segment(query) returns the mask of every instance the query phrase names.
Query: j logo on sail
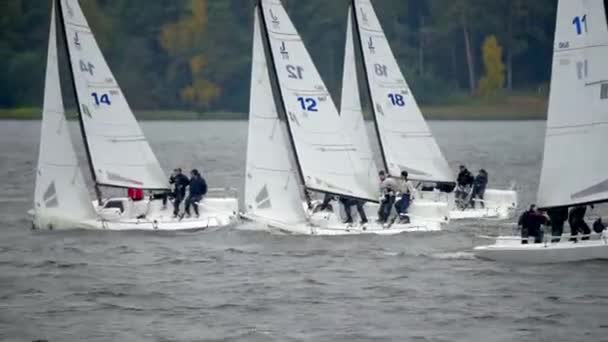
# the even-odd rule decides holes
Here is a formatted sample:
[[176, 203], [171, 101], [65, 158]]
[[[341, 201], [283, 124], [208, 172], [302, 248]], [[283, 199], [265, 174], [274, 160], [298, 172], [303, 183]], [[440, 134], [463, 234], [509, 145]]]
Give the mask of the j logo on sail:
[[371, 54], [375, 54], [375, 48], [372, 37], [370, 37], [368, 41], [368, 47]]
[[288, 60], [289, 58], [289, 53], [287, 52], [285, 42], [282, 42], [281, 45], [280, 50], [281, 56], [282, 54], [283, 59]]
[[45, 205], [46, 208], [50, 208], [57, 207], [59, 203], [58, 204], [58, 199], [57, 197], [55, 184], [56, 183], [52, 182], [44, 193], [43, 198]]
[[258, 194], [255, 199], [256, 203], [256, 207], [259, 209], [268, 209], [272, 207], [271, 201], [269, 197], [269, 193], [266, 185], [264, 185], [264, 186]]
[[269, 9], [269, 11], [272, 21], [272, 22], [276, 29], [277, 28], [280, 26], [280, 22], [277, 16], [273, 13], [272, 9]]
[[79, 49], [81, 48], [81, 44], [79, 39], [78, 32], [75, 32], [74, 37], [74, 45]]

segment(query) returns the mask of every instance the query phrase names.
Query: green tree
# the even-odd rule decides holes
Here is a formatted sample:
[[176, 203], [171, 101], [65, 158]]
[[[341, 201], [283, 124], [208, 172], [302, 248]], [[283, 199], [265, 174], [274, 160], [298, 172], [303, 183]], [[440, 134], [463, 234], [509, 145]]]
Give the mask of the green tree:
[[496, 37], [492, 35], [486, 38], [482, 48], [485, 73], [479, 83], [479, 93], [485, 97], [491, 97], [496, 95], [504, 87], [505, 79], [505, 66], [502, 60], [502, 47], [500, 46]]

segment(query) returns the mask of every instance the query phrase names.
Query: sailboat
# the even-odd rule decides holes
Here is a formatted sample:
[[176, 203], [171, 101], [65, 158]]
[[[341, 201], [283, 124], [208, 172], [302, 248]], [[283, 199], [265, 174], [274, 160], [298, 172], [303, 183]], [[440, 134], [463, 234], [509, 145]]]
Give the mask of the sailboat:
[[[242, 213], [243, 218], [257, 222], [270, 230], [294, 234], [321, 235], [373, 234], [394, 234], [410, 231], [440, 230], [443, 221], [413, 216], [409, 224], [395, 224], [389, 227], [377, 223], [359, 224], [343, 223], [338, 210], [314, 212], [308, 209], [309, 192], [328, 194], [363, 201], [370, 203], [378, 202], [379, 195], [376, 183], [350, 134], [343, 129], [343, 124], [331, 97], [300, 37], [279, 0], [259, 0], [254, 11], [253, 48], [245, 195], [246, 212]], [[368, 211], [377, 210], [377, 206], [366, 205]], [[377, 214], [370, 212], [371, 220]]]
[[[79, 228], [115, 230], [191, 230], [225, 226], [233, 223], [237, 220], [238, 202], [236, 198], [206, 198], [199, 204], [201, 217], [193, 218], [174, 218], [170, 209], [164, 208], [161, 200], [130, 198], [103, 198], [102, 187], [146, 190], [152, 193], [165, 193], [169, 191], [169, 185], [158, 161], [141, 130], [122, 92], [103, 57], [77, 0], [61, 0], [53, 3], [48, 52], [40, 148], [36, 180], [33, 219], [33, 226], [40, 229], [56, 229]], [[72, 143], [65, 118], [60, 83], [57, 50], [56, 11], [65, 37], [74, 93], [79, 113], [80, 131], [83, 139], [89, 167], [94, 183], [97, 200], [91, 201]]]
[[[402, 171], [407, 171], [411, 180], [420, 183], [455, 183], [451, 170], [423, 116], [393, 54], [390, 46], [370, 0], [352, 0], [348, 17], [347, 42], [355, 38], [356, 44], [347, 43], [345, 54], [341, 112], [342, 116], [357, 123], [358, 130], [354, 131], [360, 143], [369, 142], [362, 119], [358, 118], [362, 113], [357, 82], [356, 57], [363, 66], [363, 80], [366, 85], [366, 96], [370, 99], [374, 121], [374, 126], [379, 147], [382, 167], [393, 177], [399, 178]], [[475, 208], [457, 209], [453, 194], [448, 194], [437, 191], [419, 191], [419, 197], [412, 204], [410, 211], [415, 213], [421, 207], [427, 206], [429, 201], [443, 201], [449, 203], [451, 219], [490, 217], [507, 217], [517, 205], [517, 196], [515, 191], [509, 190], [487, 189], [485, 193], [484, 208], [478, 202]]]
[[[553, 58], [551, 85], [542, 169], [537, 197], [538, 206], [545, 209], [569, 207], [594, 204], [608, 201], [608, 183], [607, 179], [608, 161], [602, 157], [602, 150], [608, 142], [608, 58], [608, 11], [606, 0], [559, 0], [558, 5]], [[592, 234], [588, 240], [576, 239], [570, 242], [571, 235], [563, 235], [559, 242], [550, 242], [555, 238], [546, 233], [544, 243], [534, 244], [523, 244], [520, 236], [500, 236], [493, 245], [476, 247], [473, 252], [480, 257], [493, 260], [526, 263], [543, 263], [570, 262], [591, 259], [608, 259], [608, 236], [605, 232], [601, 234]]]

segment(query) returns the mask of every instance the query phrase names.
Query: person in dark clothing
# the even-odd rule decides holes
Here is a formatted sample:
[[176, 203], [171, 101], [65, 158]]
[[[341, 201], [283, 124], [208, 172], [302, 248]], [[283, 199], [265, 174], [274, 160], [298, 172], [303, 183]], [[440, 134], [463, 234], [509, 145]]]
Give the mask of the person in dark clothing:
[[563, 231], [565, 221], [568, 220], [568, 207], [560, 207], [558, 208], [551, 208], [546, 211], [549, 217], [552, 230], [552, 243], [560, 242]]
[[537, 208], [534, 204], [530, 206], [529, 210], [523, 213], [519, 218], [518, 225], [521, 229], [522, 239], [522, 244], [527, 244], [529, 237], [534, 237], [534, 243], [541, 243], [543, 240], [543, 231], [541, 228], [542, 225], [548, 225], [548, 220]]
[[606, 228], [606, 227], [603, 223], [602, 218], [600, 217], [594, 222], [593, 227], [593, 231], [598, 234], [601, 234]]
[[186, 200], [185, 214], [190, 218], [190, 206], [194, 206], [194, 211], [197, 218], [199, 217], [199, 212], [198, 203], [207, 192], [207, 185], [205, 181], [197, 170], [193, 169], [191, 172], [191, 178], [189, 184], [190, 189], [188, 198]]
[[458, 188], [456, 192], [456, 199], [461, 201], [463, 207], [467, 205], [467, 202], [463, 203], [466, 199], [469, 193], [470, 187], [472, 186], [474, 179], [473, 175], [469, 171], [464, 165], [460, 165], [460, 171], [457, 177], [457, 184]]
[[586, 213], [587, 207], [585, 206], [579, 206], [571, 208], [568, 220], [571, 230], [571, 237], [570, 241], [577, 242], [577, 236], [579, 232], [586, 236], [583, 237], [582, 240], [588, 240], [591, 231], [584, 219]]
[[343, 223], [353, 223], [352, 212], [352, 206], [356, 206], [362, 225], [367, 223], [368, 221], [363, 207], [365, 202], [361, 200], [344, 197], [340, 197], [339, 200], [343, 205], [345, 210], [346, 215], [346, 219]]
[[481, 169], [478, 174], [474, 179], [473, 183], [472, 194], [470, 200], [470, 206], [475, 209], [475, 199], [479, 197], [481, 207], [485, 209], [484, 196], [485, 192], [488, 181], [488, 173], [483, 169]]
[[387, 176], [384, 171], [380, 171], [379, 174], [380, 184], [379, 188], [381, 196], [380, 206], [378, 213], [378, 223], [386, 223], [389, 217], [390, 217], [391, 211], [396, 199], [396, 191], [398, 187], [397, 183], [391, 178]]
[[453, 192], [456, 186], [456, 184], [452, 182], [440, 182], [436, 184], [436, 189], [440, 191], [440, 192], [449, 193]]
[[324, 196], [323, 202], [322, 203], [318, 208], [318, 210], [323, 211], [327, 210], [331, 210], [333, 209], [331, 203], [334, 199], [334, 196], [330, 194], [326, 193]]
[[[175, 168], [168, 182], [173, 185], [173, 191], [168, 195], [173, 197], [173, 201], [174, 209], [173, 214], [176, 218], [179, 214], [179, 207], [181, 203], [185, 197], [186, 189], [189, 183], [188, 177], [183, 174], [181, 168]], [[163, 206], [166, 206], [167, 196], [163, 197]]]

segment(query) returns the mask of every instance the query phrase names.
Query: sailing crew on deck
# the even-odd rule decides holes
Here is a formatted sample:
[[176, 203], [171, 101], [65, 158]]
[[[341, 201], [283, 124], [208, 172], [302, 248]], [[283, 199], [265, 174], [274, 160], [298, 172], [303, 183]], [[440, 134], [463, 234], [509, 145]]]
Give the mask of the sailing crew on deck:
[[474, 178], [473, 183], [472, 192], [469, 205], [473, 208], [475, 208], [475, 199], [479, 197], [479, 201], [482, 208], [485, 208], [484, 197], [485, 192], [488, 181], [488, 174], [486, 170], [480, 169], [478, 173]]
[[[174, 199], [173, 202], [174, 208], [173, 215], [175, 219], [179, 214], [179, 208], [181, 203], [185, 197], [186, 189], [190, 181], [189, 181], [188, 177], [183, 174], [181, 168], [175, 168], [170, 178], [168, 183], [173, 184], [173, 190], [172, 195]], [[166, 197], [163, 201], [164, 205], [166, 202]]]
[[463, 201], [467, 198], [471, 186], [472, 186], [474, 180], [473, 176], [464, 164], [459, 166], [460, 171], [457, 177], [457, 182], [458, 188], [456, 192], [456, 199], [459, 199]]
[[404, 220], [407, 219], [407, 212], [412, 200], [414, 199], [414, 195], [416, 191], [413, 185], [408, 179], [408, 171], [401, 171], [401, 177], [398, 183], [398, 189], [400, 194], [400, 198], [395, 204], [395, 208], [400, 220]]
[[187, 217], [190, 217], [190, 207], [193, 206], [195, 214], [198, 219], [199, 215], [199, 210], [198, 205], [202, 198], [207, 192], [207, 186], [206, 182], [197, 169], [193, 169], [191, 172], [191, 178], [189, 184], [189, 194], [185, 204], [185, 213]]
[[547, 211], [547, 215], [549, 216], [550, 222], [552, 229], [552, 238], [551, 242], [554, 243], [560, 242], [563, 232], [564, 224], [568, 219], [568, 207], [560, 207], [558, 208], [549, 208]]
[[569, 215], [568, 220], [571, 230], [571, 235], [572, 237], [570, 241], [577, 242], [577, 236], [579, 232], [585, 235], [581, 240], [590, 240], [588, 235], [592, 232], [584, 219], [586, 213], [587, 207], [585, 206], [576, 206], [571, 209]]
[[391, 178], [386, 175], [385, 171], [379, 171], [380, 187], [380, 195], [381, 193], [380, 205], [378, 213], [378, 223], [386, 223], [389, 217], [394, 203], [396, 198], [396, 190], [398, 187], [395, 181]]
[[360, 219], [360, 224], [363, 225], [368, 223], [367, 217], [363, 207], [365, 203], [364, 201], [357, 199], [350, 198], [346, 197], [339, 197], [339, 201], [343, 204], [346, 215], [346, 220], [343, 222], [346, 224], [353, 223], [352, 212], [352, 206], [356, 206]]
[[527, 244], [529, 237], [534, 237], [534, 243], [542, 243], [543, 239], [544, 232], [541, 228], [542, 225], [547, 225], [548, 221], [547, 217], [537, 209], [536, 205], [532, 204], [529, 209], [530, 210], [524, 212], [519, 218], [518, 225], [521, 230], [522, 244]]

